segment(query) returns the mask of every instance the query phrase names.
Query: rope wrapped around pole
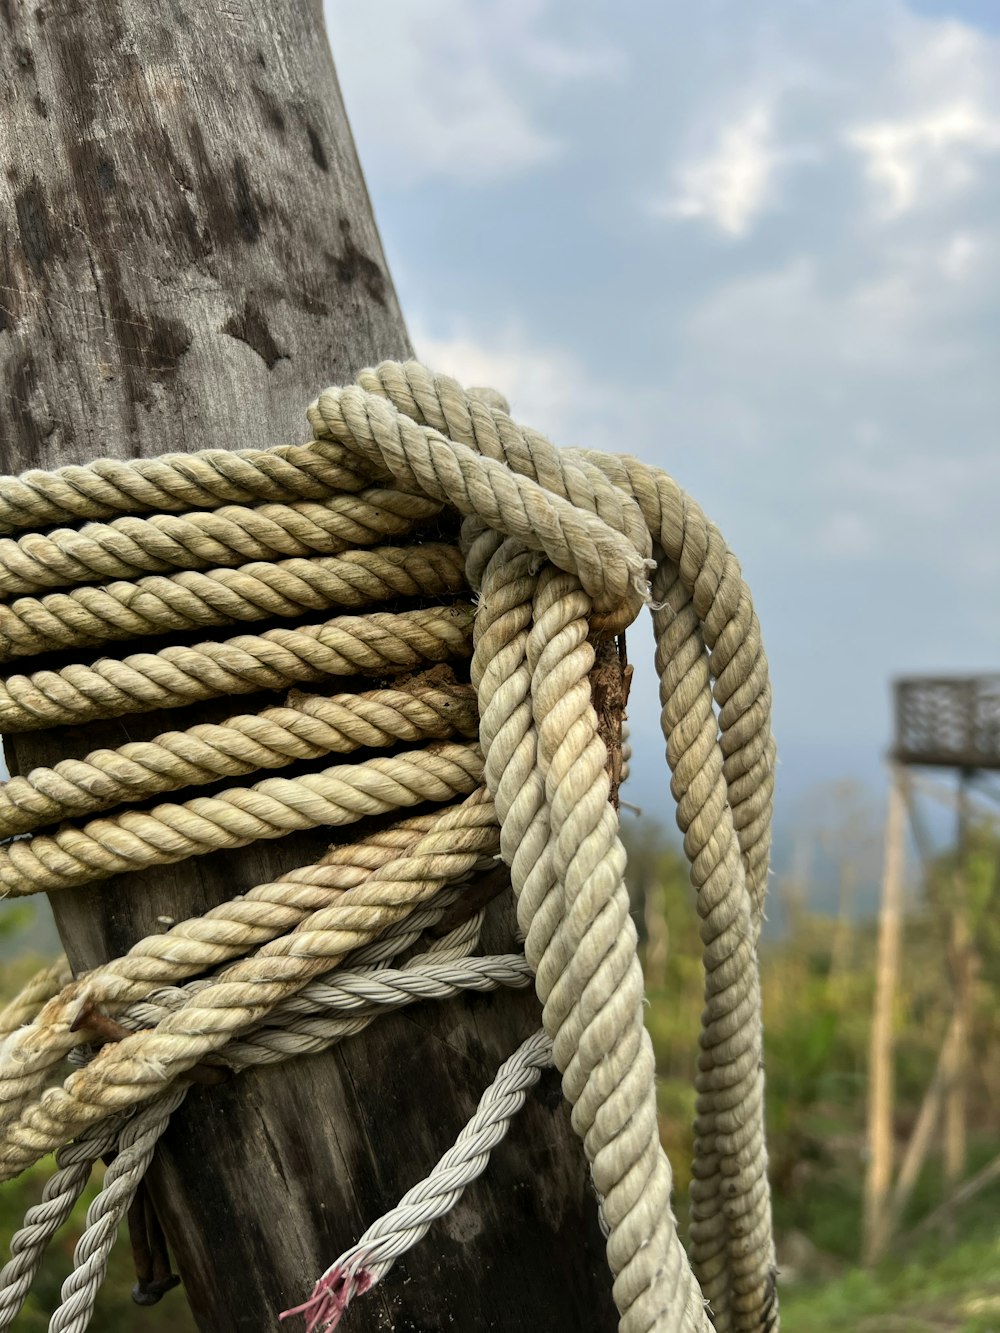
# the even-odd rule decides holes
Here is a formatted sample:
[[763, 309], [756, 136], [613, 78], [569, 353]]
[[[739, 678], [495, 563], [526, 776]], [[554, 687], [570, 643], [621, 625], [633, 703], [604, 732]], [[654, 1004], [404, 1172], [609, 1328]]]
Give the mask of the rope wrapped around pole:
[[[775, 761], [767, 664], [750, 593], [720, 532], [667, 475], [634, 459], [558, 448], [513, 420], [499, 394], [463, 388], [415, 363], [386, 363], [320, 395], [307, 412], [315, 439], [307, 445], [93, 465], [0, 480], [1, 596], [0, 660], [210, 625], [391, 602], [394, 609], [58, 667], [0, 679], [0, 728], [50, 727], [354, 675], [377, 679], [354, 693], [306, 696], [42, 768], [0, 786], [0, 836], [33, 835], [0, 847], [0, 885], [13, 895], [81, 883], [131, 869], [434, 800], [439, 805], [148, 939], [79, 980], [41, 975], [0, 1021], [0, 1179], [74, 1140], [91, 1145], [128, 1108], [165, 1106], [200, 1071], [244, 1066], [319, 1049], [398, 1003], [534, 978], [544, 1030], [511, 1057], [442, 1162], [326, 1273], [299, 1312], [323, 1330], [448, 1208], [485, 1163], [545, 1062], [556, 1063], [598, 1197], [622, 1333], [772, 1333], [778, 1321], [764, 1131], [758, 945], [767, 875]], [[663, 733], [702, 933], [705, 985], [698, 1077], [689, 1261], [671, 1209], [672, 1172], [659, 1140], [655, 1071], [607, 753], [591, 691], [597, 644], [621, 633], [647, 602], [652, 606]], [[498, 852], [509, 870], [526, 959], [470, 959], [469, 930], [393, 969], [388, 965]], [[364, 748], [390, 752], [140, 809], [120, 809], [169, 791]], [[60, 1329], [85, 1328], [106, 1237], [70, 1283]], [[384, 547], [442, 511], [461, 516], [459, 549], [441, 541]], [[97, 1038], [96, 1054], [59, 1083], [58, 1063]], [[427, 668], [470, 660], [471, 688]], [[345, 958], [370, 969], [319, 984]], [[64, 1202], [78, 1185], [78, 1169], [52, 1195]], [[24, 1260], [9, 1279], [22, 1293]]]

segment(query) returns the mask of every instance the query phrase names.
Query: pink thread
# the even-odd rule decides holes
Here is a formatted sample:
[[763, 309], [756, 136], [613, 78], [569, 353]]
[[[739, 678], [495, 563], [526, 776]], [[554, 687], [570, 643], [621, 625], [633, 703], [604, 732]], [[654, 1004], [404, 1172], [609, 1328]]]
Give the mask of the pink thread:
[[347, 1272], [336, 1266], [318, 1280], [309, 1299], [301, 1305], [279, 1313], [280, 1321], [300, 1313], [307, 1319], [305, 1333], [329, 1333], [336, 1328], [349, 1303], [355, 1296], [364, 1294], [373, 1284], [373, 1276], [368, 1270], [360, 1269], [353, 1273]]

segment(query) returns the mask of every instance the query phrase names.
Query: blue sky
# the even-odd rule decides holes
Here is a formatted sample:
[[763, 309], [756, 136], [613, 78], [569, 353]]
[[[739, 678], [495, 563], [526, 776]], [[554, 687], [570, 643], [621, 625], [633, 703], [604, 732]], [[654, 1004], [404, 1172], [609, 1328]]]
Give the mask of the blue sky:
[[[716, 521], [741, 559], [758, 604], [775, 682], [781, 811], [786, 815], [823, 779], [860, 778], [881, 794], [881, 757], [890, 738], [889, 679], [895, 673], [1000, 669], [1000, 424], [998, 207], [1000, 203], [1000, 6], [993, 1], [878, 0], [634, 3], [491, 0], [327, 0], [331, 41], [389, 260], [419, 355], [468, 383], [492, 382], [510, 397], [515, 414], [562, 442], [629, 451], [668, 469]], [[641, 663], [630, 717], [640, 740], [633, 800], [655, 809], [662, 763], [647, 630], [631, 632], [631, 654]]]

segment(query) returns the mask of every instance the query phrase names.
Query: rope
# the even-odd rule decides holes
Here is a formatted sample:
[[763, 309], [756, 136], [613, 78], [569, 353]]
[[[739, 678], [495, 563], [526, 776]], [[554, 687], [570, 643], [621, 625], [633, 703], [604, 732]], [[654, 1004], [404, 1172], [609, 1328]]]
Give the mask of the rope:
[[[330, 974], [302, 991], [296, 1006], [310, 1015], [307, 1025], [257, 1030], [225, 1047], [225, 1062], [237, 1070], [328, 1049], [333, 1044], [364, 1029], [382, 1011], [427, 998], [445, 998], [464, 989], [487, 991], [502, 986], [529, 986], [532, 976], [523, 958], [468, 958], [478, 940], [484, 914], [472, 916], [397, 970], [385, 967], [379, 956], [393, 958], [410, 946], [426, 926], [434, 924], [441, 914], [439, 909], [413, 915], [417, 931], [400, 932], [352, 956], [352, 969]], [[98, 1123], [57, 1154], [58, 1171], [46, 1184], [41, 1204], [32, 1206], [11, 1242], [12, 1260], [0, 1273], [0, 1331], [11, 1326], [22, 1306], [49, 1241], [69, 1216], [99, 1158], [114, 1151], [118, 1155], [86, 1217], [85, 1230], [74, 1252], [74, 1273], [63, 1286], [61, 1303], [49, 1327], [67, 1333], [82, 1333], [89, 1322], [121, 1217], [125, 1214], [150, 1163], [153, 1149], [188, 1087], [182, 1085], [151, 1103], [131, 1121], [126, 1134], [119, 1116]], [[163, 1017], [163, 1005], [133, 1005], [125, 1022]], [[272, 1020], [284, 1018], [284, 1004], [271, 1013]]]
[[47, 1001], [57, 995], [73, 978], [66, 955], [61, 955], [57, 960], [38, 971], [12, 1000], [0, 1012], [0, 1042], [11, 1033], [32, 1021]]
[[380, 547], [346, 552], [337, 556], [250, 563], [237, 569], [217, 568], [206, 572], [186, 571], [168, 576], [152, 575], [136, 580], [49, 594], [41, 598], [22, 597], [8, 605], [0, 604], [0, 662], [51, 651], [174, 631], [187, 631], [221, 624], [293, 616], [337, 607], [356, 608], [398, 597], [458, 595], [465, 587], [462, 555], [452, 546], [428, 543], [418, 548]]
[[[706, 1006], [699, 1074], [692, 1257], [718, 1328], [756, 1328], [773, 1303], [773, 1260], [762, 1119], [759, 1000], [755, 945], [766, 879], [774, 758], [769, 726], [770, 694], [757, 620], [737, 563], [715, 528], [667, 477], [632, 460], [574, 454], [633, 495], [660, 553], [659, 583], [678, 582], [691, 598], [715, 675], [721, 740], [707, 699], [711, 733], [691, 756], [687, 737], [699, 711], [685, 676], [674, 683], [662, 655], [668, 758], [674, 768], [678, 813], [705, 924]], [[486, 539], [479, 524], [464, 533], [471, 581], [482, 588], [473, 679], [479, 689], [487, 783], [495, 796], [516, 895], [529, 886], [520, 913], [540, 997], [563, 976], [572, 995], [597, 982], [572, 972], [584, 949], [581, 937], [572, 940], [572, 956], [548, 947], [571, 897], [566, 856], [547, 868], [543, 858], [560, 833], [540, 826], [538, 807], [551, 800], [545, 752], [535, 739], [540, 771], [532, 788], [531, 727], [523, 706], [529, 697], [537, 725], [540, 711], [554, 710], [550, 753], [573, 767], [571, 788], [579, 800], [583, 757], [596, 740], [592, 768], [594, 811], [606, 811], [603, 770], [583, 666], [573, 674], [569, 658], [585, 651], [590, 605], [578, 603], [575, 628], [567, 609], [572, 587], [563, 584], [564, 618], [553, 608], [549, 639], [567, 635], [562, 662], [539, 629], [541, 606], [532, 603], [535, 560], [519, 561], [520, 544]], [[329, 434], [407, 485], [427, 483], [427, 492], [439, 498], [444, 490], [430, 472], [450, 450], [454, 468], [474, 471], [471, 443], [521, 474], [542, 476], [549, 491], [568, 490], [574, 479], [548, 445], [518, 429], [500, 409], [470, 398], [453, 382], [411, 364], [364, 373], [363, 388], [327, 391], [309, 410], [315, 434]], [[673, 1232], [658, 1276], [671, 1290], [665, 1295], [646, 1283], [650, 1266], [641, 1244], [649, 1219], [636, 1211], [656, 1193], [661, 1217], [669, 1217], [670, 1174], [664, 1158], [654, 1158], [655, 1102], [647, 1089], [645, 1156], [638, 1155], [633, 1124], [620, 1153], [611, 1139], [584, 1143], [613, 1179], [628, 1183], [628, 1171], [641, 1173], [626, 1189], [618, 1235], [611, 1203], [609, 1251], [619, 1309], [628, 1310], [632, 1300], [685, 1307], [693, 1320], [697, 1298]], [[634, 1059], [651, 1065], [641, 1030], [641, 979], [635, 959], [630, 992], [622, 975], [606, 983], [609, 1013], [594, 1012], [594, 1025], [618, 1023], [617, 1034], [591, 1058], [605, 1078], [624, 1049], [627, 1020], [635, 1030]], [[587, 1035], [581, 1015], [561, 1048], [557, 1029], [570, 1016], [563, 1000], [547, 1022], [570, 1101], [583, 1094], [587, 1071], [565, 1068]], [[618, 883], [618, 921], [596, 930], [595, 953], [617, 942], [629, 958], [626, 894]], [[578, 805], [567, 812], [566, 847], [598, 834]], [[601, 591], [592, 551], [574, 551], [585, 591]], [[454, 444], [428, 423], [415, 435], [408, 417], [393, 415], [388, 402], [417, 421], [440, 422], [458, 437]], [[537, 674], [529, 658], [523, 625], [542, 637]], [[653, 617], [659, 639], [668, 631], [674, 608], [668, 605]], [[603, 844], [603, 869], [622, 854], [612, 838]], [[592, 1122], [589, 1101], [573, 1121], [585, 1136]], [[490, 749], [504, 724], [508, 732], [496, 765]], [[565, 700], [574, 679], [580, 687], [580, 713]], [[738, 822], [738, 859], [724, 851]], [[444, 497], [465, 512], [460, 484]], [[492, 616], [504, 632], [486, 637]], [[723, 770], [721, 792], [711, 768]], [[489, 716], [495, 690], [499, 716]], [[530, 925], [541, 915], [534, 944]], [[580, 912], [594, 911], [584, 894]], [[637, 1277], [624, 1270], [635, 1258]], [[524, 529], [501, 528], [519, 538]], [[595, 1093], [598, 1108], [609, 1094]]]
[[43, 528], [80, 519], [105, 519], [119, 514], [174, 513], [193, 509], [214, 510], [224, 505], [267, 501], [322, 500], [337, 492], [360, 492], [371, 482], [358, 472], [350, 453], [325, 440], [308, 443], [265, 450], [205, 450], [197, 453], [165, 455], [154, 459], [100, 459], [88, 465], [64, 467], [50, 472], [33, 470], [16, 477], [0, 477], [0, 531], [10, 533], [29, 528]]
[[[45, 1097], [40, 1095], [49, 1071], [77, 1046], [85, 1044], [94, 1035], [83, 1019], [99, 1006], [114, 1011], [161, 988], [257, 950], [235, 971], [216, 973], [221, 1027], [217, 1040], [254, 1023], [245, 1006], [225, 1009], [232, 995], [225, 985], [243, 981], [261, 1014], [309, 980], [338, 957], [367, 943], [409, 916], [413, 907], [429, 900], [446, 883], [471, 872], [499, 849], [494, 811], [481, 790], [459, 806], [382, 831], [358, 845], [334, 849], [320, 862], [220, 905], [161, 934], [140, 939], [127, 954], [102, 966], [67, 988], [42, 1010], [34, 1024], [10, 1036], [0, 1049], [0, 1126], [14, 1126], [0, 1140], [0, 1172], [4, 1167], [20, 1113], [27, 1122], [27, 1154], [9, 1174], [15, 1174], [50, 1149], [45, 1139], [36, 1152], [32, 1118], [45, 1116]], [[106, 1048], [89, 1073], [100, 1085], [106, 1063], [114, 1063], [116, 1048]], [[63, 1137], [73, 1136], [101, 1110], [98, 1105]], [[147, 1060], [149, 1079], [156, 1084], [155, 1051]], [[269, 961], [273, 953], [293, 953], [283, 964]], [[97, 1087], [97, 1097], [116, 1098], [114, 1089]], [[286, 980], [283, 992], [274, 988], [281, 967]], [[141, 1052], [149, 1045], [140, 1038], [135, 1042]], [[191, 1065], [212, 1047], [192, 1057]], [[209, 1004], [213, 995], [198, 997]]]
[[179, 1084], [159, 1095], [126, 1122], [118, 1137], [117, 1153], [107, 1170], [101, 1191], [88, 1209], [84, 1231], [74, 1251], [72, 1272], [62, 1286], [59, 1305], [49, 1322], [49, 1333], [81, 1333], [89, 1324], [97, 1294], [106, 1274], [110, 1250], [150, 1163], [158, 1140], [166, 1129], [171, 1115], [185, 1097], [188, 1087]]
[[[9, 730], [65, 725], [342, 676], [395, 676], [470, 657], [482, 755], [450, 737], [469, 735], [469, 696], [428, 676], [347, 695], [299, 700], [41, 768], [0, 788], [0, 834], [35, 833], [0, 849], [0, 882], [12, 893], [59, 887], [429, 799], [447, 803], [155, 936], [54, 994], [48, 981], [14, 1009], [31, 1020], [0, 1043], [0, 1179], [134, 1107], [151, 1106], [210, 1064], [229, 1058], [235, 1068], [323, 1048], [385, 1007], [534, 976], [545, 1032], [506, 1062], [473, 1121], [432, 1174], [324, 1275], [303, 1312], [313, 1328], [334, 1326], [350, 1296], [383, 1274], [480, 1171], [551, 1048], [597, 1190], [623, 1333], [760, 1333], [777, 1327], [763, 1113], [757, 948], [767, 876], [774, 765], [767, 666], [750, 594], [720, 533], [669, 477], [632, 459], [562, 450], [512, 420], [498, 394], [462, 387], [415, 364], [385, 364], [321, 395], [308, 411], [315, 438], [308, 446], [112, 462], [0, 480], [0, 531], [86, 520], [86, 526], [0, 541], [0, 595], [32, 593], [0, 607], [0, 657], [90, 646], [122, 638], [415, 597], [461, 597], [466, 587], [455, 548], [438, 544], [378, 547], [447, 507], [463, 516], [460, 552], [478, 603], [351, 616], [6, 678], [0, 685], [0, 727]], [[690, 1264], [671, 1213], [671, 1169], [659, 1143], [652, 1046], [643, 1024], [643, 992], [604, 743], [591, 695], [595, 637], [619, 633], [651, 600], [668, 762], [702, 927], [706, 983], [698, 1072]], [[498, 849], [509, 868], [527, 963], [500, 958], [388, 965]], [[369, 746], [431, 745], [137, 810], [115, 810], [165, 792]], [[106, 1241], [102, 1213], [65, 1308], [73, 1333], [85, 1326]], [[103, 1040], [94, 1058], [51, 1087], [60, 1060]], [[338, 985], [316, 979], [359, 950], [365, 966]], [[103, 816], [39, 833], [48, 821]]]
[[[65, 760], [0, 784], [0, 835], [9, 837], [76, 816], [106, 810], [123, 803], [134, 804], [161, 793], [340, 753], [421, 740], [475, 735], [478, 723], [473, 690], [431, 670], [393, 688], [330, 696], [290, 694], [285, 705], [233, 716], [218, 724], [200, 724], [183, 731], [165, 732], [146, 742], [130, 742], [116, 749], [93, 751], [81, 760]], [[0, 1034], [10, 1029], [0, 1015]], [[69, 978], [67, 974], [51, 993], [55, 993]]]
[[313, 555], [333, 555], [351, 547], [375, 545], [389, 537], [401, 537], [440, 512], [440, 505], [417, 496], [375, 486], [355, 494], [333, 494], [319, 502], [301, 501], [289, 504], [263, 504], [256, 507], [232, 506], [177, 515], [158, 513], [147, 519], [128, 515], [106, 523], [87, 523], [80, 529], [64, 528], [0, 539], [0, 595], [7, 597], [38, 593], [42, 590], [180, 569], [238, 566], [246, 562]]
[[530, 1037], [499, 1069], [495, 1079], [485, 1091], [474, 1114], [453, 1145], [427, 1177], [403, 1196], [398, 1205], [368, 1229], [356, 1244], [342, 1254], [320, 1278], [309, 1301], [281, 1314], [282, 1320], [297, 1314], [306, 1315], [306, 1333], [335, 1329], [353, 1296], [362, 1294], [383, 1278], [399, 1257], [422, 1239], [434, 1221], [449, 1212], [461, 1197], [466, 1187], [485, 1170], [493, 1149], [502, 1141], [531, 1088], [537, 1083], [542, 1069], [551, 1063], [551, 1043], [543, 1031]]
[[0, 848], [0, 884], [5, 895], [19, 896], [71, 887], [122, 873], [175, 862], [223, 848], [236, 848], [321, 826], [334, 827], [431, 800], [444, 801], [472, 792], [480, 781], [482, 765], [477, 745], [439, 742], [424, 749], [332, 767], [294, 779], [273, 777], [244, 788], [231, 788], [211, 797], [197, 797], [180, 804], [160, 804], [147, 811], [130, 811], [77, 826], [65, 824], [56, 833], [10, 842]]
[[444, 608], [427, 608], [398, 613], [375, 613], [365, 617], [338, 617], [314, 626], [274, 629], [259, 635], [243, 635], [221, 642], [205, 642], [188, 647], [175, 646], [118, 659], [103, 658], [90, 665], [76, 664], [54, 671], [40, 671], [29, 677], [11, 674], [0, 682], [0, 732], [17, 732], [178, 707], [212, 698], [286, 688], [291, 684], [356, 674], [373, 676], [397, 674], [434, 663], [467, 657], [472, 610], [460, 604]]
[[94, 1164], [115, 1147], [122, 1121], [112, 1117], [93, 1126], [77, 1140], [62, 1146], [56, 1154], [56, 1171], [45, 1184], [40, 1202], [27, 1209], [23, 1224], [10, 1241], [11, 1259], [0, 1271], [0, 1331], [11, 1327], [26, 1299], [49, 1241], [67, 1220], [89, 1181]]
[[[435, 896], [443, 885], [472, 871], [483, 854], [496, 845], [492, 806], [476, 793], [460, 805], [445, 809], [402, 858], [388, 861], [330, 906], [312, 913], [294, 932], [273, 939], [254, 954], [229, 965], [153, 1030], [140, 1032], [104, 1047], [89, 1065], [69, 1075], [62, 1087], [50, 1088], [5, 1122], [0, 1145], [0, 1180], [12, 1177], [105, 1114], [139, 1104], [221, 1047], [235, 1034], [253, 1025], [281, 1000], [294, 993], [349, 952], [360, 948]], [[58, 1029], [44, 1012], [37, 1027]], [[17, 1050], [7, 1061], [16, 1067]], [[90, 998], [84, 981], [81, 998]]]

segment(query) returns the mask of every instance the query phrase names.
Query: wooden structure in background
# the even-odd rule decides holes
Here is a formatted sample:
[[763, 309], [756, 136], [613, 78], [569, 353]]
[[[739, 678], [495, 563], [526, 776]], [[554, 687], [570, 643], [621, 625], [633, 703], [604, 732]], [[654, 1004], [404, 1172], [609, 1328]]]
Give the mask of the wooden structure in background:
[[[411, 348], [387, 268], [339, 90], [319, 0], [234, 1], [224, 6], [154, 0], [15, 0], [0, 7], [0, 465], [5, 472], [218, 447], [263, 448], [307, 437], [303, 411], [318, 391], [383, 358], [406, 357]], [[278, 1311], [302, 1301], [325, 1266], [429, 1170], [464, 1125], [498, 1066], [540, 1022], [534, 995], [505, 991], [382, 1017], [363, 1034], [324, 1054], [246, 1073], [226, 1086], [192, 1090], [162, 1141], [148, 1179], [195, 1317], [210, 1333], [261, 1333], [275, 1329]], [[489, 1167], [448, 1220], [351, 1313], [351, 1329], [613, 1329], [617, 1323], [589, 1175], [554, 1073], [548, 1073]], [[78, 972], [122, 953], [167, 917], [181, 920], [316, 858], [334, 835], [321, 829], [55, 894], [52, 905], [71, 963]], [[224, 700], [197, 710], [18, 736], [5, 746], [12, 773], [231, 712]], [[487, 947], [502, 952], [512, 939], [512, 910], [496, 904]]]
[[[958, 1189], [966, 1169], [966, 1111], [970, 1029], [976, 961], [969, 928], [966, 869], [971, 784], [982, 771], [1000, 771], [1000, 674], [975, 677], [904, 678], [894, 683], [895, 736], [892, 751], [869, 1064], [868, 1157], [865, 1186], [864, 1258], [875, 1263], [888, 1249], [943, 1117], [944, 1184], [946, 1199]], [[929, 843], [916, 805], [915, 786], [910, 770], [916, 766], [948, 769], [957, 775], [954, 878], [949, 902], [948, 960], [952, 991], [952, 1011], [935, 1070], [897, 1174], [894, 1169], [893, 1090], [893, 1010], [899, 973], [902, 935], [903, 872], [906, 811], [921, 858], [929, 860]]]
[[897, 764], [942, 767], [970, 774], [981, 769], [1000, 769], [1000, 674], [962, 678], [911, 678], [898, 680], [894, 686], [895, 716], [895, 738], [891, 757]]

